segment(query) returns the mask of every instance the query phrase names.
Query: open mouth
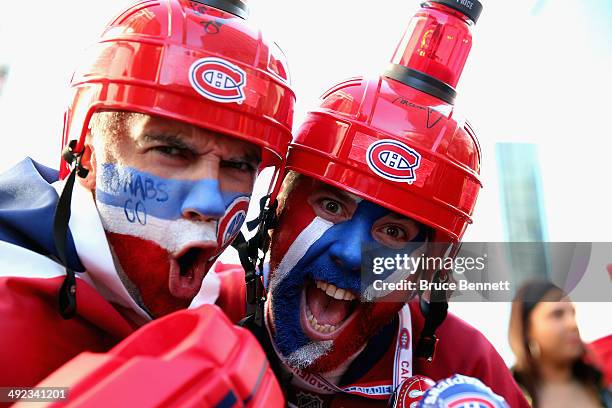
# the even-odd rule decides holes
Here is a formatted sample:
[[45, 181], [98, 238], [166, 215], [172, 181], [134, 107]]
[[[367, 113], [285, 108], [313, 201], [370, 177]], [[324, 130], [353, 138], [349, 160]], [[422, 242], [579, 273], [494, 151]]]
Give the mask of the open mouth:
[[199, 292], [203, 280], [212, 262], [209, 262], [215, 248], [209, 248], [191, 247], [184, 250], [176, 257], [170, 258], [169, 289], [171, 293], [174, 297], [185, 299], [192, 299]]
[[355, 294], [351, 292], [324, 281], [315, 280], [307, 282], [302, 291], [301, 308], [300, 318], [303, 329], [307, 336], [313, 340], [330, 340], [336, 338], [340, 332], [356, 315], [355, 311], [359, 302], [358, 298]]

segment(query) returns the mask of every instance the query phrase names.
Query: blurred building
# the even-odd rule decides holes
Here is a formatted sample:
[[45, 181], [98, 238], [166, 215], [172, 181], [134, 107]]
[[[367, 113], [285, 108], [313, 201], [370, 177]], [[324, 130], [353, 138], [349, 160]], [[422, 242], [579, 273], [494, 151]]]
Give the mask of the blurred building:
[[549, 270], [549, 264], [547, 260], [547, 244], [546, 217], [544, 212], [543, 193], [541, 175], [536, 145], [529, 143], [507, 143], [501, 142], [496, 144], [496, 156], [500, 190], [499, 190], [504, 230], [504, 240], [510, 243], [530, 243], [523, 245], [507, 245], [508, 255], [514, 274], [513, 278], [515, 282], [521, 282], [533, 277], [546, 278]]

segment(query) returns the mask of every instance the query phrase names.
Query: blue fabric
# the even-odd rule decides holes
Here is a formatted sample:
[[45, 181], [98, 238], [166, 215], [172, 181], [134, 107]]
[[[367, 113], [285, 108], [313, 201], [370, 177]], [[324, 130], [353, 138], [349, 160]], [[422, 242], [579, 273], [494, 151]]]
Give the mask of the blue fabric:
[[[55, 208], [59, 197], [56, 191], [50, 184], [58, 180], [58, 171], [52, 169], [35, 162], [30, 158], [26, 158], [8, 171], [0, 175], [0, 240], [14, 244], [46, 256], [52, 256], [57, 257], [53, 236], [53, 223]], [[77, 255], [72, 236], [69, 230], [66, 245], [68, 267], [78, 272], [82, 272], [85, 270]]]
[[230, 408], [234, 406], [238, 400], [235, 394], [230, 390], [224, 397], [220, 402], [215, 405], [215, 408]]

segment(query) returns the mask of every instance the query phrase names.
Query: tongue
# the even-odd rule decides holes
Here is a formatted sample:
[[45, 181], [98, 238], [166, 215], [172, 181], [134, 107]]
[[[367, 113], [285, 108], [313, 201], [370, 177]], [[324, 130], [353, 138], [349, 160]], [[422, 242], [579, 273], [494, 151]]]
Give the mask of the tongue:
[[169, 274], [169, 289], [171, 294], [175, 297], [183, 299], [191, 299], [196, 296], [201, 288], [202, 281], [207, 272], [206, 260], [211, 256], [206, 251], [193, 249], [177, 260], [177, 269], [179, 270]]
[[332, 325], [336, 325], [340, 323], [345, 319], [349, 312], [350, 305], [350, 301], [344, 300], [338, 300], [331, 297], [321, 290], [312, 285], [311, 285], [306, 293], [308, 306], [316, 319], [318, 324], [322, 325], [327, 324]]

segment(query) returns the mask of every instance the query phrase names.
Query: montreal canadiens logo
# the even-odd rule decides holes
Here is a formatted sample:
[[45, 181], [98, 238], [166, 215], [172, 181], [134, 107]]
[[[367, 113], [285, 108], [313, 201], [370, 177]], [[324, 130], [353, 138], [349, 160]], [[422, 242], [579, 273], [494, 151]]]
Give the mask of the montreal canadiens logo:
[[246, 84], [246, 73], [239, 67], [229, 62], [219, 58], [210, 57], [200, 59], [194, 62], [191, 66], [189, 72], [189, 79], [192, 86], [198, 93], [207, 98], [218, 102], [227, 103], [233, 102], [240, 103], [245, 100], [244, 88]]
[[499, 406], [494, 402], [485, 397], [478, 395], [472, 395], [460, 394], [457, 398], [446, 402], [448, 408], [496, 408]]
[[370, 145], [367, 151], [366, 156], [368, 165], [373, 172], [382, 177], [391, 181], [413, 183], [416, 179], [416, 173], [421, 161], [421, 156], [417, 151], [398, 141], [386, 139], [375, 142]]
[[235, 199], [227, 209], [225, 214], [219, 222], [217, 231], [218, 243], [220, 247], [224, 247], [232, 241], [238, 234], [242, 225], [245, 221], [250, 200], [248, 197], [241, 196]]
[[403, 328], [400, 335], [400, 347], [403, 349], [408, 349], [409, 345], [410, 337], [410, 335], [407, 329], [405, 328]]

